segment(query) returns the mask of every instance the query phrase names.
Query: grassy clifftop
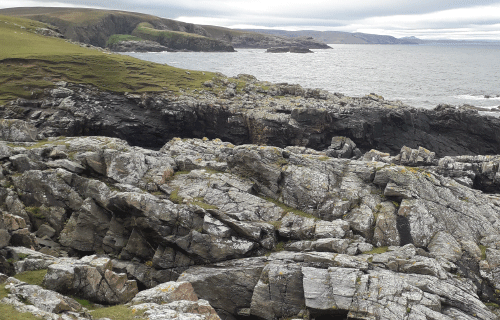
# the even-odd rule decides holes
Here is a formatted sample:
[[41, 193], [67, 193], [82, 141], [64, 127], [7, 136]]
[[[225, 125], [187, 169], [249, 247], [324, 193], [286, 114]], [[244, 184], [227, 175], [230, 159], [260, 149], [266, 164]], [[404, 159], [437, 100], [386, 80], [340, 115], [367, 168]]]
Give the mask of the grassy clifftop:
[[78, 8], [12, 8], [0, 10], [0, 15], [5, 15], [26, 18], [50, 24], [57, 27], [62, 34], [68, 39], [96, 46], [104, 47], [111, 41], [116, 40], [116, 35], [131, 35], [137, 36], [142, 39], [155, 41], [172, 49], [177, 50], [210, 51], [230, 51], [234, 50], [228, 43], [210, 36], [204, 28], [196, 25], [139, 13], [119, 11]]
[[0, 16], [0, 81], [0, 104], [19, 97], [32, 98], [41, 93], [43, 89], [53, 86], [55, 82], [63, 80], [78, 83], [90, 84], [102, 90], [117, 92], [138, 92], [171, 91], [177, 92], [182, 88], [201, 88], [203, 82], [212, 78], [214, 74], [192, 71], [188, 74], [185, 70], [143, 61], [129, 57], [93, 49], [85, 48], [58, 38], [48, 37], [37, 34], [41, 28], [48, 28], [46, 24], [27, 19], [5, 16]]

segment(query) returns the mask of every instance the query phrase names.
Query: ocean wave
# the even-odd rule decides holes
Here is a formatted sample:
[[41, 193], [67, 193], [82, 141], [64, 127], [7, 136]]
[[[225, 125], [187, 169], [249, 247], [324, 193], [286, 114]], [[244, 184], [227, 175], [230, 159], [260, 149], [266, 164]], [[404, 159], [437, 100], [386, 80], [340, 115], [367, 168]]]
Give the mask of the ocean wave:
[[459, 95], [454, 97], [456, 98], [466, 100], [473, 100], [477, 101], [490, 100], [495, 100], [500, 101], [500, 96], [496, 95], [469, 95], [465, 94], [467, 95]]

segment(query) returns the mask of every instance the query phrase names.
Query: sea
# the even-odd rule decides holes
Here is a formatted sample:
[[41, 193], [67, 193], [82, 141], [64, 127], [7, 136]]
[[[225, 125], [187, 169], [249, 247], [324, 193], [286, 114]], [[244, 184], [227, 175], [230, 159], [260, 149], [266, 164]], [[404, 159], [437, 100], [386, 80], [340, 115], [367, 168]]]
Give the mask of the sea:
[[331, 49], [313, 49], [313, 53], [304, 54], [292, 53], [267, 53], [265, 49], [239, 49], [233, 53], [219, 52], [213, 53], [197, 52], [127, 53], [128, 55], [149, 61], [166, 64], [176, 67], [193, 70], [220, 72], [228, 76], [235, 76], [239, 74], [252, 74], [260, 80], [281, 83], [298, 84], [307, 88], [318, 88], [351, 96], [358, 97], [373, 93], [383, 96], [387, 100], [399, 100], [413, 107], [433, 108], [439, 104], [463, 105], [465, 104], [494, 110], [500, 106], [500, 45], [484, 43], [471, 45], [367, 45], [333, 44]]

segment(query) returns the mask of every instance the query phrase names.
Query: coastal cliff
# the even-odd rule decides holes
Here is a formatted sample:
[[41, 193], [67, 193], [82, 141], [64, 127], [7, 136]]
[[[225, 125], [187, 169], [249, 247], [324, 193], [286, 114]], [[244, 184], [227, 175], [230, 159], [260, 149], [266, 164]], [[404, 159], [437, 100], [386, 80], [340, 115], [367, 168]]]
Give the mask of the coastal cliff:
[[[9, 39], [12, 44], [0, 53], [0, 71], [8, 77], [0, 88], [0, 316], [52, 319], [188, 319], [205, 320], [282, 319], [499, 319], [500, 294], [500, 120], [468, 107], [440, 105], [431, 110], [419, 109], [372, 94], [359, 98], [288, 84], [265, 83], [248, 74], [231, 77], [213, 73], [182, 70], [87, 48], [44, 35], [48, 26], [30, 21], [1, 17], [0, 40]], [[38, 57], [30, 49], [36, 43]]]
[[6, 104], [0, 111], [0, 116], [6, 119], [29, 120], [37, 129], [41, 138], [54, 136], [99, 135], [118, 137], [134, 145], [158, 149], [169, 139], [179, 136], [190, 138], [218, 138], [236, 144], [250, 143], [283, 147], [295, 145], [321, 150], [327, 149], [333, 136], [345, 136], [351, 138], [364, 153], [372, 149], [395, 154], [405, 145], [413, 148], [424, 147], [441, 156], [478, 155], [500, 154], [500, 145], [497, 133], [500, 129], [500, 119], [489, 116], [483, 116], [474, 108], [441, 105], [431, 110], [411, 107], [397, 101], [388, 101], [374, 93], [358, 99], [317, 89], [307, 89], [297, 85], [260, 82], [252, 76], [242, 75], [231, 79], [221, 75], [204, 82], [201, 89], [181, 91], [181, 94], [116, 94], [109, 92], [95, 91], [92, 87], [62, 83], [62, 87], [46, 90], [46, 98], [33, 100], [20, 99]]
[[[314, 49], [330, 47], [324, 43], [309, 37], [297, 38], [292, 38], [253, 32], [247, 32], [212, 26], [204, 26], [138, 13], [106, 10], [71, 8], [19, 8], [1, 9], [0, 14], [33, 19], [56, 27], [64, 37], [73, 41], [121, 52], [132, 51], [158, 51], [164, 47], [164, 51], [176, 51], [180, 50], [195, 51], [213, 51], [232, 52], [236, 48], [265, 48], [281, 46], [296, 47]], [[150, 43], [143, 43], [143, 41], [152, 41], [159, 44], [152, 47]]]
[[[498, 144], [494, 141], [500, 120], [479, 115], [477, 111], [442, 105], [433, 110], [416, 109], [372, 95], [360, 99], [289, 85], [270, 85], [245, 74], [233, 79], [218, 75], [204, 85], [214, 91], [184, 93], [180, 96], [164, 94], [120, 95], [62, 82], [40, 99], [11, 101], [2, 108], [0, 126], [0, 192], [2, 220], [1, 272], [10, 275], [44, 269], [43, 286], [29, 289], [39, 294], [41, 290], [88, 299], [91, 303], [122, 304], [133, 299], [128, 310], [141, 310], [142, 316], [173, 314], [210, 319], [242, 319], [247, 316], [269, 319], [297, 316], [318, 320], [325, 316], [356, 319], [405, 319], [409, 316], [449, 319], [494, 319], [500, 286], [498, 274], [500, 203], [496, 193], [500, 192]], [[19, 306], [29, 284], [7, 277], [5, 287], [10, 293], [2, 302]], [[73, 314], [82, 319], [95, 312], [71, 301], [71, 309], [43, 309], [43, 302], [33, 300], [39, 314]], [[85, 282], [93, 283], [103, 278], [111, 284], [88, 291]], [[163, 287], [181, 293], [162, 296]], [[241, 90], [233, 84], [235, 79], [247, 83]]]

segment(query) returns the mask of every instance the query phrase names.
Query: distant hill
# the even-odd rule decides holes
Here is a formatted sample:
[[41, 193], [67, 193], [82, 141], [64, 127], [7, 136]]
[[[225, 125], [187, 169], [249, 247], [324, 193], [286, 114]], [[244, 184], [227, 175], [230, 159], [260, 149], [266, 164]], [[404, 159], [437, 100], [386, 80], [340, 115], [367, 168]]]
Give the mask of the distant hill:
[[79, 42], [101, 47], [106, 47], [120, 51], [157, 51], [168, 50], [213, 51], [234, 51], [233, 47], [254, 48], [266, 48], [280, 46], [292, 46], [312, 48], [330, 48], [325, 43], [308, 37], [301, 38], [297, 37], [292, 38], [281, 36], [244, 31], [212, 26], [204, 26], [167, 19], [145, 14], [121, 11], [75, 8], [30, 7], [32, 8], [17, 8], [1, 9], [0, 14], [4, 15], [22, 17], [46, 23], [57, 27], [64, 37]]
[[417, 44], [419, 43], [411, 39], [399, 39], [391, 36], [360, 33], [354, 33], [335, 31], [315, 31], [311, 30], [293, 31], [278, 30], [258, 29], [248, 29], [247, 31], [270, 34], [274, 35], [292, 37], [311, 37], [317, 40], [330, 44]]
[[412, 41], [419, 44], [426, 44], [459, 45], [477, 45], [500, 44], [500, 41], [490, 40], [457, 40], [445, 39], [429, 40], [425, 40], [417, 38], [417, 37], [412, 36], [410, 37], [406, 37], [400, 38], [405, 40]]

